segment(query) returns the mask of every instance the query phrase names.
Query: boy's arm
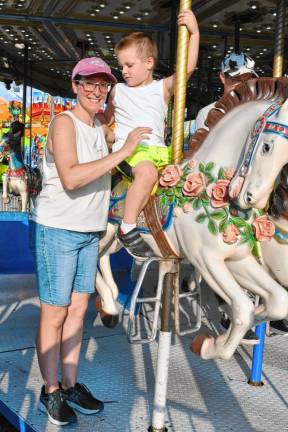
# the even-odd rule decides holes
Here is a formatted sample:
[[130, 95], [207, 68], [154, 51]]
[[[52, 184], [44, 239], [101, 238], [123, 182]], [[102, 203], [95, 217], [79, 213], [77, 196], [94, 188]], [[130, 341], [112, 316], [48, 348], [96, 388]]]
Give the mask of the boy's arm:
[[[198, 24], [196, 18], [194, 14], [191, 10], [185, 10], [180, 12], [178, 16], [178, 25], [186, 25], [187, 29], [190, 33], [190, 37], [188, 49], [187, 72], [187, 80], [194, 71], [197, 64], [199, 48], [199, 40], [200, 38]], [[164, 79], [164, 91], [165, 101], [168, 103], [175, 90], [175, 81], [176, 73]]]
[[114, 123], [114, 110], [113, 101], [115, 93], [115, 88], [114, 86], [109, 96], [107, 105], [105, 109], [104, 113], [97, 114], [96, 117], [101, 123], [104, 123], [110, 126]]

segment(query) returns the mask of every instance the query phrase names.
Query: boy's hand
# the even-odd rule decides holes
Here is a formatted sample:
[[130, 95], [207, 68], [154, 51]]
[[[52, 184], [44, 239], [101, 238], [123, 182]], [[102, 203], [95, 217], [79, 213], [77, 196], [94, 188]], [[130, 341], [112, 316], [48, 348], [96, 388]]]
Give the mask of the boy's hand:
[[194, 34], [199, 33], [199, 30], [197, 21], [195, 16], [192, 10], [185, 10], [181, 12], [180, 12], [178, 16], [178, 21], [177, 21], [179, 26], [181, 25], [185, 25], [190, 34]]
[[128, 135], [123, 147], [122, 146], [122, 150], [124, 150], [126, 154], [125, 158], [131, 155], [137, 146], [141, 141], [145, 139], [149, 139], [148, 133], [149, 134], [153, 133], [152, 132], [152, 128], [146, 127], [138, 127], [134, 129], [128, 134]]

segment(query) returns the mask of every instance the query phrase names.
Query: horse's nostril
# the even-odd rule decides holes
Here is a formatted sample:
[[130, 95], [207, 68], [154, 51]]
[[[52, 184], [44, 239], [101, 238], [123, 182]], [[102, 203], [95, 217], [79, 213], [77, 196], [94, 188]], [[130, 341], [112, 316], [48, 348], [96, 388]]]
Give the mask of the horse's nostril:
[[246, 197], [246, 201], [249, 203], [253, 202], [252, 201], [252, 194], [249, 192], [247, 192]]

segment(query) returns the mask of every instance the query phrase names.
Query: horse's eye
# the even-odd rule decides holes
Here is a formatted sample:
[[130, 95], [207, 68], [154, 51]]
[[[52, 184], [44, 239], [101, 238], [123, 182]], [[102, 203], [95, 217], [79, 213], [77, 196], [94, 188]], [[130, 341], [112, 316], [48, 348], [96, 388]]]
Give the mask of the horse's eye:
[[262, 149], [262, 153], [265, 154], [269, 153], [270, 152], [272, 148], [272, 144], [270, 143], [264, 143]]

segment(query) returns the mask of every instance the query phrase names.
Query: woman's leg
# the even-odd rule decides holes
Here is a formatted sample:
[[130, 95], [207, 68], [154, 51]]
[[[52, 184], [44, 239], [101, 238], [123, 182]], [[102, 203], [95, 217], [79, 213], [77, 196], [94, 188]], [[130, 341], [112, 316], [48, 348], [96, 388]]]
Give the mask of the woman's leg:
[[48, 304], [42, 303], [41, 306], [40, 317], [36, 341], [37, 353], [39, 366], [43, 379], [46, 393], [51, 393], [59, 388], [57, 375], [61, 341], [62, 335], [62, 327], [67, 315], [67, 307], [52, 306]]
[[77, 375], [80, 353], [83, 330], [83, 324], [85, 315], [87, 308], [90, 295], [89, 294], [79, 293], [76, 292], [72, 294], [70, 306], [68, 308], [68, 312], [63, 326], [61, 350], [62, 372], [62, 387], [66, 389], [74, 386], [77, 380]]

